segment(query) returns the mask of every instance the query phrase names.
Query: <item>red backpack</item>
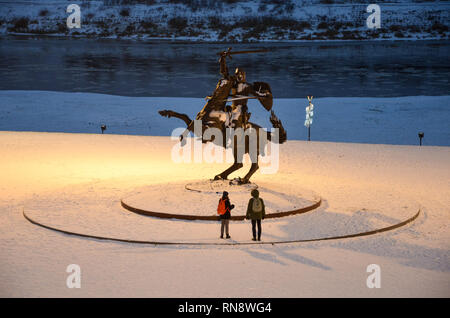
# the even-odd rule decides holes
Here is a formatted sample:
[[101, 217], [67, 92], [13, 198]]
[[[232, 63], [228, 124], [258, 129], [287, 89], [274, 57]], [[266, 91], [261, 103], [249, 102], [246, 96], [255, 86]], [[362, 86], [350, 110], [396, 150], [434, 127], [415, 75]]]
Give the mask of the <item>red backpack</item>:
[[225, 199], [220, 199], [219, 204], [217, 209], [217, 213], [220, 215], [222, 215], [226, 213], [226, 210]]

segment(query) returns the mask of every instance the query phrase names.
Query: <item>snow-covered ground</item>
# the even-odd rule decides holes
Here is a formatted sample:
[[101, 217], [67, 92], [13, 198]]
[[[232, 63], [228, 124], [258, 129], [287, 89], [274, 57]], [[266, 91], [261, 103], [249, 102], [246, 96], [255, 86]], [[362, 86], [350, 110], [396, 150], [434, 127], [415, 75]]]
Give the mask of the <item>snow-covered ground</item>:
[[[106, 134], [114, 134], [170, 136], [175, 128], [184, 126], [183, 122], [174, 118], [169, 119], [160, 116], [157, 111], [167, 109], [187, 114], [192, 118], [200, 111], [206, 100], [198, 98], [130, 97], [85, 93], [75, 93], [32, 91], [0, 91], [0, 130], [55, 132], [86, 133], [101, 133], [100, 125], [107, 125]], [[313, 121], [311, 128], [311, 139], [315, 141], [327, 141], [390, 144], [419, 145], [418, 132], [424, 132], [423, 145], [450, 146], [450, 96], [414, 96], [390, 98], [339, 98], [333, 97], [312, 99], [315, 106]], [[275, 99], [273, 109], [282, 122], [287, 131], [289, 140], [307, 140], [307, 130], [304, 124], [307, 99]], [[249, 110], [252, 114], [251, 121], [267, 128], [272, 127], [268, 119], [269, 115], [257, 101], [249, 100]]]
[[[70, 36], [82, 36], [112, 38], [126, 38], [147, 40], [159, 39], [199, 41], [291, 41], [377, 39], [417, 40], [424, 39], [449, 39], [449, 3], [445, 1], [422, 2], [406, 0], [377, 3], [381, 10], [381, 25], [379, 29], [368, 29], [366, 21], [370, 13], [366, 12], [369, 3], [349, 3], [345, 1], [325, 1], [321, 0], [299, 1], [264, 1], [244, 0], [231, 2], [217, 1], [181, 1], [157, 0], [152, 3], [121, 1], [74, 1], [55, 0], [51, 1], [0, 1], [0, 33]], [[65, 21], [70, 14], [65, 11], [70, 3], [77, 3], [81, 9], [81, 28], [68, 30]]]
[[[168, 246], [138, 245], [74, 237], [51, 231], [29, 223], [22, 215], [23, 210], [43, 222], [86, 233], [133, 239], [149, 239], [185, 242], [220, 242], [218, 223], [174, 220], [159, 220], [134, 214], [121, 208], [119, 200], [149, 187], [161, 188], [160, 196], [188, 209], [199, 204], [191, 199], [189, 191], [180, 190], [176, 185], [211, 178], [228, 164], [190, 163], [176, 164], [171, 161], [171, 150], [175, 142], [168, 137], [117, 135], [17, 132], [2, 131], [0, 135], [0, 296], [37, 297], [133, 296], [162, 297], [300, 297], [308, 296], [355, 297], [450, 297], [450, 166], [450, 148], [296, 141], [290, 141], [280, 146], [280, 170], [274, 175], [256, 173], [252, 181], [274, 191], [299, 188], [312, 190], [323, 198], [323, 205], [317, 210], [301, 215], [263, 221], [263, 241], [311, 238], [369, 230], [401, 221], [412, 215], [420, 208], [422, 213], [415, 222], [403, 228], [367, 237], [323, 242], [280, 245], [222, 246]], [[251, 242], [249, 221], [231, 222], [230, 230], [233, 242]], [[81, 268], [81, 289], [68, 289], [66, 285], [68, 264], [78, 264]], [[369, 289], [366, 285], [369, 264], [378, 264], [381, 269], [381, 289]], [[243, 176], [244, 170], [231, 176]], [[162, 199], [155, 206], [165, 205]]]

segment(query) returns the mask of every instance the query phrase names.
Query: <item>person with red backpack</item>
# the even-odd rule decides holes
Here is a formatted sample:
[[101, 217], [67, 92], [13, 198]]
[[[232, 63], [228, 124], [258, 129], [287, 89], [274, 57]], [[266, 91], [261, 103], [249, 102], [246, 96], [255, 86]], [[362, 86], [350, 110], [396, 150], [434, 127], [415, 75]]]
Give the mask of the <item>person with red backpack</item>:
[[230, 204], [230, 202], [227, 191], [224, 191], [222, 197], [219, 201], [219, 203], [217, 211], [219, 215], [219, 217], [221, 221], [221, 234], [220, 238], [223, 239], [224, 229], [225, 229], [227, 239], [231, 238], [229, 234], [229, 221], [231, 217], [231, 213], [230, 211], [234, 208], [234, 204]]
[[[252, 198], [249, 201], [246, 215], [246, 219], [251, 219], [252, 225], [252, 232], [253, 236], [252, 240], [254, 241], [258, 240], [259, 242], [261, 239], [261, 220], [265, 218], [265, 207], [264, 202], [259, 196], [259, 191], [255, 189], [251, 191]], [[258, 228], [258, 235], [256, 239], [256, 225]]]

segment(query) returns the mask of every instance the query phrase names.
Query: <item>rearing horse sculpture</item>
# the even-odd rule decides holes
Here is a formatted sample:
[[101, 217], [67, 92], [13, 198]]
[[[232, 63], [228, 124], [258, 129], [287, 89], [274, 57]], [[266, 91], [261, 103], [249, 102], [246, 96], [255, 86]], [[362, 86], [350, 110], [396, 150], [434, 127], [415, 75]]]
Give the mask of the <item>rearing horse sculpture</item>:
[[[258, 157], [269, 141], [281, 144], [287, 140], [287, 134], [282, 124], [273, 111], [271, 111], [270, 121], [275, 129], [275, 134], [267, 131], [260, 126], [248, 121], [251, 114], [247, 112], [247, 99], [254, 98], [259, 100], [266, 110], [271, 110], [273, 100], [269, 84], [262, 82], [256, 82], [252, 84], [245, 82], [245, 72], [237, 68], [235, 77], [229, 74], [225, 59], [232, 54], [237, 54], [243, 52], [232, 52], [228, 51], [220, 53], [220, 69], [223, 76], [219, 81], [212, 96], [207, 97], [207, 101], [204, 107], [197, 115], [195, 119], [201, 123], [201, 132], [195, 130], [195, 121], [190, 119], [188, 115], [166, 110], [159, 111], [160, 115], [168, 118], [173, 117], [183, 120], [188, 127], [179, 138], [183, 146], [186, 136], [191, 132], [198, 137], [202, 138], [202, 143], [212, 142], [220, 146], [227, 147], [227, 129], [232, 128], [237, 129], [242, 128], [245, 134], [233, 135], [230, 146], [232, 148], [234, 161], [233, 165], [221, 173], [215, 176], [213, 180], [226, 179], [233, 172], [243, 167], [243, 154], [249, 154], [252, 163], [249, 171], [244, 178], [239, 178], [239, 183], [249, 183], [251, 177], [258, 169]], [[221, 132], [222, 140], [217, 140], [213, 138], [205, 138], [204, 133], [210, 128], [216, 128]], [[256, 150], [252, 145], [250, 138], [251, 132], [256, 139]], [[225, 105], [231, 93], [233, 103], [231, 107]], [[249, 93], [256, 97], [248, 97]], [[245, 54], [253, 51], [246, 51]], [[261, 140], [265, 144], [260, 144]]]

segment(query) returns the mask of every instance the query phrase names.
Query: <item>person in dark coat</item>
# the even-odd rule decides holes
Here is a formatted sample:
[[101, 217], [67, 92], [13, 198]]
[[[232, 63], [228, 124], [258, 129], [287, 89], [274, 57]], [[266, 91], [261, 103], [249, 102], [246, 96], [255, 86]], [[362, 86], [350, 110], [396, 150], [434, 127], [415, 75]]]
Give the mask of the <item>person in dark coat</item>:
[[[246, 215], [246, 219], [250, 219], [252, 223], [252, 232], [253, 236], [252, 240], [254, 241], [258, 240], [259, 242], [261, 239], [261, 231], [262, 233], [261, 224], [261, 220], [265, 218], [265, 207], [264, 202], [259, 196], [259, 191], [255, 189], [251, 193], [252, 197], [249, 201]], [[256, 233], [256, 225], [258, 228], [258, 233]]]
[[230, 203], [230, 200], [228, 196], [228, 192], [224, 190], [222, 197], [219, 201], [219, 205], [222, 200], [224, 201], [225, 205], [225, 213], [220, 215], [221, 225], [221, 234], [220, 238], [223, 239], [224, 231], [225, 229], [226, 237], [227, 239], [231, 238], [229, 234], [229, 221], [231, 217], [231, 210], [235, 207], [234, 205]]

